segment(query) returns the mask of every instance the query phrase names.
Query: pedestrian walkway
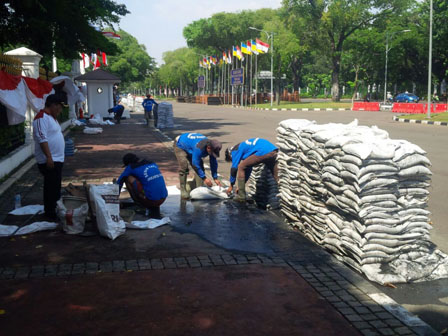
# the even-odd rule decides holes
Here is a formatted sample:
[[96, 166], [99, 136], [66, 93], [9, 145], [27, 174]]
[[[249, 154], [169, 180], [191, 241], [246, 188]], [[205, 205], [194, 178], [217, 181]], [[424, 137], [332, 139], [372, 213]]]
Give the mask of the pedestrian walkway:
[[[68, 236], [59, 231], [38, 233], [11, 238], [0, 238], [0, 310], [4, 310], [2, 328], [6, 334], [38, 334], [221, 335], [396, 335], [431, 334], [432, 330], [417, 318], [413, 318], [383, 295], [380, 290], [340, 263], [291, 228], [276, 214], [226, 201], [181, 201], [179, 197], [172, 197], [161, 208], [162, 214], [170, 217], [173, 223], [151, 230], [129, 230], [114, 242], [98, 236]], [[87, 135], [75, 129], [71, 132], [78, 150], [74, 156], [67, 158], [63, 173], [63, 183], [95, 183], [110, 182], [122, 172], [121, 156], [131, 151], [158, 164], [169, 186], [177, 183], [177, 164], [170, 145], [159, 132], [143, 124], [143, 115], [135, 113], [131, 119], [114, 126], [103, 126], [104, 132], [98, 135]], [[21, 225], [31, 219], [25, 216], [15, 217], [6, 215], [13, 206], [13, 194], [21, 192], [23, 205], [41, 203], [41, 178], [34, 167], [6, 193], [0, 197], [1, 223]]]

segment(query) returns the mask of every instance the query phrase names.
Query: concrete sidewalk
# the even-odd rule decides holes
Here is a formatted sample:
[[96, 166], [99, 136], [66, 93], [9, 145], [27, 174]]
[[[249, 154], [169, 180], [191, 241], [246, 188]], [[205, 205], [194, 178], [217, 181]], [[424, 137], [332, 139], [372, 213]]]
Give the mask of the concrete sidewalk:
[[[80, 334], [235, 335], [359, 335], [431, 335], [435, 332], [420, 320], [409, 315], [361, 277], [338, 262], [327, 253], [307, 240], [272, 213], [228, 201], [186, 202], [172, 196], [161, 208], [162, 213], [171, 218], [172, 223], [153, 230], [130, 230], [113, 242], [99, 236], [70, 236], [57, 231], [0, 239], [0, 304], [2, 328], [8, 334]], [[131, 119], [114, 126], [103, 126], [104, 132], [99, 135], [86, 135], [78, 131], [72, 132], [78, 152], [72, 157], [67, 158], [63, 173], [63, 183], [108, 183], [122, 172], [121, 156], [130, 151], [157, 162], [169, 186], [177, 183], [177, 163], [169, 145], [158, 131], [144, 125], [143, 115], [136, 113]], [[25, 216], [6, 216], [13, 206], [13, 194], [21, 192], [24, 205], [41, 203], [42, 180], [35, 166], [6, 193], [0, 197], [1, 223], [22, 225], [35, 220]]]

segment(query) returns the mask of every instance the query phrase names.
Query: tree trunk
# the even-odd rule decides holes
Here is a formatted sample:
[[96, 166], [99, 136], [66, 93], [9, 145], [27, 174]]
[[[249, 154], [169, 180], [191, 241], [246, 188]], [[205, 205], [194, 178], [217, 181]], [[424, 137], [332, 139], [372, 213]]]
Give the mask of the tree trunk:
[[354, 84], [355, 82], [354, 89], [352, 97], [352, 105], [355, 99], [357, 90], [359, 85], [358, 80], [358, 76], [360, 67], [358, 66], [354, 66], [355, 72], [355, 77]]
[[332, 60], [332, 101], [336, 102], [340, 102], [339, 81], [340, 65], [341, 57], [339, 52], [335, 54], [337, 55], [333, 55]]

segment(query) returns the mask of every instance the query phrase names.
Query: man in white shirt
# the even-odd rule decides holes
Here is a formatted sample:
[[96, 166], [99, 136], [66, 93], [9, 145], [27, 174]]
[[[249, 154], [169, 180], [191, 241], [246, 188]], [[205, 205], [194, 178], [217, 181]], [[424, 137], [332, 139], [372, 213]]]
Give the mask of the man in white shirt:
[[64, 102], [64, 98], [54, 94], [47, 97], [44, 109], [37, 113], [33, 122], [33, 136], [35, 144], [35, 156], [39, 170], [44, 178], [44, 184], [43, 193], [45, 214], [48, 219], [53, 220], [57, 220], [56, 211], [56, 203], [59, 199], [61, 195], [61, 188], [62, 170], [64, 159], [65, 141], [59, 123], [56, 118], [62, 111]]

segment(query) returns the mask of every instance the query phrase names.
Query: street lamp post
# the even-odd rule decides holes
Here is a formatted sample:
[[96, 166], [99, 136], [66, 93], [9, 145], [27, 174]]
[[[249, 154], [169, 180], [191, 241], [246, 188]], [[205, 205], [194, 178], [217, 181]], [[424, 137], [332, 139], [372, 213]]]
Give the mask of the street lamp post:
[[387, 95], [387, 83], [388, 63], [388, 53], [392, 47], [389, 48], [389, 38], [398, 33], [401, 33], [410, 32], [410, 30], [401, 30], [403, 31], [398, 31], [390, 33], [386, 32], [386, 51], [385, 56], [386, 54], [385, 67], [385, 75], [384, 94], [384, 99], [383, 103], [386, 103]]
[[273, 107], [273, 62], [274, 44], [274, 32], [268, 32], [264, 30], [259, 29], [254, 27], [249, 27], [249, 29], [258, 31], [266, 33], [268, 40], [271, 39], [271, 101], [271, 107]]
[[427, 106], [427, 118], [431, 118], [431, 90], [432, 82], [431, 84], [432, 70], [432, 34], [433, 26], [432, 28], [433, 20], [433, 0], [430, 0], [430, 26], [429, 47], [428, 68], [428, 77]]

